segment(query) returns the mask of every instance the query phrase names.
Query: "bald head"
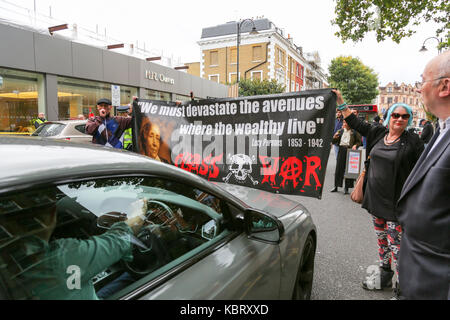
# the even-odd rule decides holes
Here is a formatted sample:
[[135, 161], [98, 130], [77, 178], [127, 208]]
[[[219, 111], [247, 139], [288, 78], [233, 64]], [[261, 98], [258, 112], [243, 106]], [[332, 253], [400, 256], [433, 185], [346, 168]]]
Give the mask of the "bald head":
[[427, 70], [431, 72], [433, 76], [433, 78], [450, 77], [450, 50], [447, 50], [441, 54], [431, 60], [427, 65], [425, 69], [426, 72]]
[[450, 50], [447, 51], [432, 59], [426, 66], [422, 76], [422, 83], [420, 91], [425, 108], [427, 110], [442, 120], [447, 119], [450, 115]]

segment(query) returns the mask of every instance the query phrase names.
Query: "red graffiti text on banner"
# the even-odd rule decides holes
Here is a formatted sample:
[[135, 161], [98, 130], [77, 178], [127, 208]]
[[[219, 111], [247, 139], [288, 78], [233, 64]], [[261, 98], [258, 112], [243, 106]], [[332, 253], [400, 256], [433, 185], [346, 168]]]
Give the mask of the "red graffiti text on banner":
[[[303, 162], [299, 159], [295, 157], [283, 158], [281, 162], [281, 167], [279, 167], [280, 157], [275, 157], [259, 156], [261, 162], [263, 166], [262, 170], [262, 174], [264, 177], [260, 184], [269, 183], [272, 188], [277, 189], [286, 187], [288, 182], [291, 182], [293, 187], [297, 188], [299, 184], [303, 180], [301, 176], [304, 172], [303, 167]], [[311, 187], [311, 176], [314, 179], [316, 190], [322, 186], [318, 177], [317, 170], [321, 170], [321, 159], [316, 156], [310, 156], [312, 157], [305, 156], [304, 161], [306, 164], [306, 168], [303, 186]], [[281, 184], [277, 183], [277, 177], [282, 178]]]
[[213, 157], [210, 155], [202, 160], [201, 154], [181, 153], [176, 158], [174, 162], [175, 166], [190, 172], [195, 173], [208, 178], [209, 179], [213, 179], [219, 177], [219, 169], [215, 164], [223, 159], [223, 154]]

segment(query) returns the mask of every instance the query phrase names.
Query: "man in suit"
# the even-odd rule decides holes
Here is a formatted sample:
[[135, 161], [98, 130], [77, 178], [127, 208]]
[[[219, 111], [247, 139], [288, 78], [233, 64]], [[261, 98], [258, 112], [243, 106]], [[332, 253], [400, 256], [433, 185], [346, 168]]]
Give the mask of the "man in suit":
[[439, 118], [439, 127], [435, 134], [422, 154], [404, 185], [398, 203], [399, 221], [403, 229], [399, 259], [400, 298], [413, 299], [450, 299], [449, 285], [450, 281], [450, 203], [449, 199], [450, 191], [450, 49], [431, 60], [424, 69], [420, 91], [424, 105], [427, 110]]
[[425, 148], [433, 136], [433, 127], [432, 125], [429, 121], [425, 120], [424, 120], [422, 121], [423, 125], [423, 130], [420, 137], [421, 139], [424, 142]]

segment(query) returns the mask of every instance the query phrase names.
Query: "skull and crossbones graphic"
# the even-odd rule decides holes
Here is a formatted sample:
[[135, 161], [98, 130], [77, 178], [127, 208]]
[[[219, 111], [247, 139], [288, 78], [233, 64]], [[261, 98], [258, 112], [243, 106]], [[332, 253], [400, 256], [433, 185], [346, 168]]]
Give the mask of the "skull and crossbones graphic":
[[245, 183], [247, 176], [255, 186], [260, 183], [254, 179], [251, 175], [252, 171], [252, 164], [256, 157], [251, 158], [247, 155], [243, 154], [237, 154], [233, 155], [228, 156], [230, 164], [229, 167], [229, 172], [227, 176], [222, 180], [227, 184], [232, 175], [238, 183]]

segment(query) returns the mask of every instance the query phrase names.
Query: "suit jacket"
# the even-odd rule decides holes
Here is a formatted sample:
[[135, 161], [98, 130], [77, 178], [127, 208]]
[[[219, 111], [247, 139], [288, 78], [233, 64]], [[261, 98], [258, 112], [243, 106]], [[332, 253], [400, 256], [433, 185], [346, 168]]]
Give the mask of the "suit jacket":
[[406, 181], [399, 199], [397, 203], [400, 223], [403, 230], [399, 260], [399, 274], [401, 295], [408, 299], [450, 299], [449, 285], [450, 281], [450, 129], [434, 149], [430, 152], [439, 132], [436, 133], [419, 159], [410, 175]]

